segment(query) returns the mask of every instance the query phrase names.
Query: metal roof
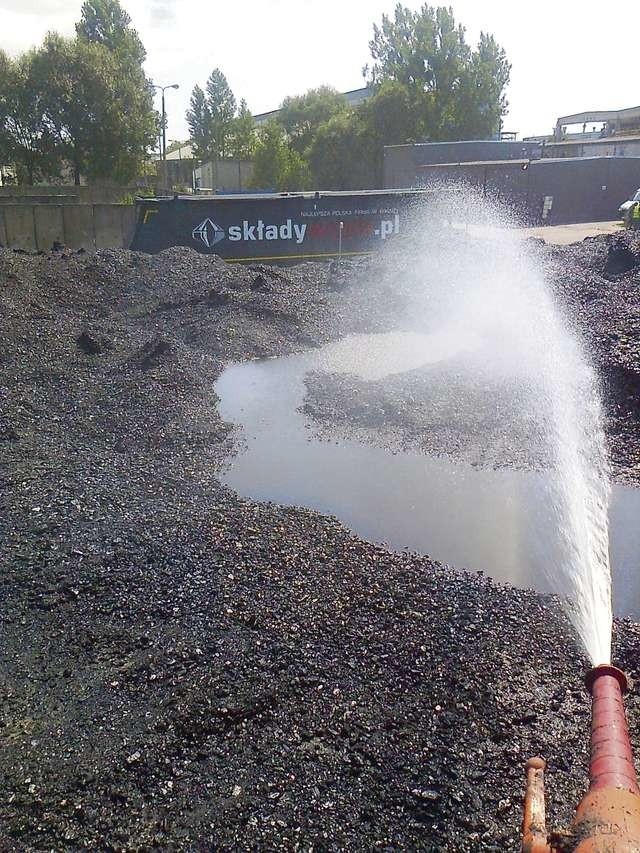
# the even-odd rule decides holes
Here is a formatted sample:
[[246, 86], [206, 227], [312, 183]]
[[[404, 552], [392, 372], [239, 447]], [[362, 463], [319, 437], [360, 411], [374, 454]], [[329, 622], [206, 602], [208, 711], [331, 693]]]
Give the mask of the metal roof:
[[588, 138], [584, 139], [577, 136], [570, 139], [566, 139], [555, 141], [551, 140], [545, 143], [545, 147], [556, 146], [587, 145], [592, 145], [605, 143], [610, 144], [621, 144], [630, 141], [640, 141], [640, 133], [635, 134], [617, 134], [613, 136], [609, 136], [596, 138]]
[[581, 124], [592, 122], [609, 122], [622, 119], [629, 119], [638, 118], [640, 121], [640, 106], [618, 110], [599, 110], [582, 112], [557, 118], [556, 126], [560, 125]]

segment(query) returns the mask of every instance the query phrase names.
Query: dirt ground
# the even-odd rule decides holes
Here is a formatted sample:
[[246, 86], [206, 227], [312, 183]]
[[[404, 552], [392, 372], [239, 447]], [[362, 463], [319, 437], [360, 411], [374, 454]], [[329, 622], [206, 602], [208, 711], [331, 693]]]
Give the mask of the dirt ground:
[[[517, 851], [525, 759], [538, 752], [547, 758], [550, 823], [567, 823], [586, 783], [589, 707], [581, 685], [586, 663], [558, 602], [408, 553], [393, 553], [352, 536], [338, 521], [308, 510], [248, 502], [222, 486], [216, 475], [235, 447], [233, 430], [218, 417], [213, 382], [228, 361], [291, 353], [354, 333], [390, 330], [403, 302], [373, 261], [283, 268], [230, 266], [187, 249], [172, 249], [153, 257], [125, 251], [26, 255], [0, 249], [0, 497], [3, 663], [0, 672], [0, 850], [352, 850]], [[639, 460], [639, 248], [633, 237], [599, 237], [571, 247], [542, 247], [558, 294], [587, 339], [607, 389], [608, 434], [619, 477], [637, 478]], [[616, 621], [614, 657], [633, 679], [640, 674], [640, 625]], [[627, 706], [635, 749], [640, 749], [640, 697], [632, 691]]]

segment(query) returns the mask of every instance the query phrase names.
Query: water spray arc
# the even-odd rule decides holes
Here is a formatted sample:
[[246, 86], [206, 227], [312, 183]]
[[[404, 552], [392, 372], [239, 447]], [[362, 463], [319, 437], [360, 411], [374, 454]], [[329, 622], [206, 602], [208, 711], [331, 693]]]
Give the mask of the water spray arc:
[[540, 758], [531, 758], [526, 765], [527, 780], [524, 809], [522, 853], [640, 853], [640, 790], [638, 786], [622, 697], [627, 688], [627, 676], [616, 667], [604, 664], [593, 668], [587, 673], [586, 686], [592, 698], [591, 752], [589, 772], [590, 787], [578, 805], [572, 825], [565, 831], [548, 833], [546, 826], [544, 792], [544, 761]]

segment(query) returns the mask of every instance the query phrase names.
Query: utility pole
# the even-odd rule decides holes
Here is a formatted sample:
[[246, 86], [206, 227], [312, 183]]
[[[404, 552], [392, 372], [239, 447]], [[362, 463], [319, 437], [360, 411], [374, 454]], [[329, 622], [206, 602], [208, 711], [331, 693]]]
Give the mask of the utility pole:
[[161, 152], [162, 162], [163, 182], [167, 185], [166, 152], [166, 120], [165, 97], [165, 89], [178, 89], [180, 84], [170, 84], [165, 86], [161, 86], [156, 84], [152, 84], [153, 88], [161, 91], [162, 111], [162, 117], [161, 121], [162, 129], [162, 148]]

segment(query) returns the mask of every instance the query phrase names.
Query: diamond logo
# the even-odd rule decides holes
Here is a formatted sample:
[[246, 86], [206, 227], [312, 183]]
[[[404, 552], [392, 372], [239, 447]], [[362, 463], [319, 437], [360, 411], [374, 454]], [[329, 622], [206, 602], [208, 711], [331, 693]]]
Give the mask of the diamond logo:
[[207, 248], [211, 248], [224, 239], [226, 235], [224, 230], [213, 222], [210, 218], [206, 218], [192, 230], [192, 238], [195, 240], [200, 240]]

